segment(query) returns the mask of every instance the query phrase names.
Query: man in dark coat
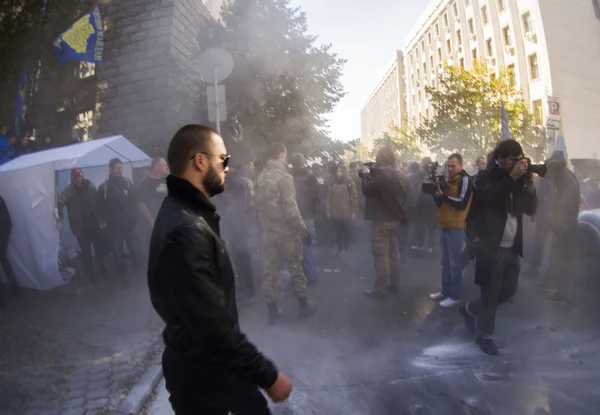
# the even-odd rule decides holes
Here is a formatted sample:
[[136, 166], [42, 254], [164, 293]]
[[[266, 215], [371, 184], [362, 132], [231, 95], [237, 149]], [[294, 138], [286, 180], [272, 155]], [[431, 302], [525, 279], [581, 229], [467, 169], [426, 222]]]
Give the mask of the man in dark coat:
[[461, 306], [460, 310], [468, 330], [476, 335], [476, 343], [487, 355], [498, 355], [498, 350], [491, 337], [495, 328], [496, 307], [513, 297], [517, 289], [520, 270], [519, 257], [523, 257], [523, 215], [532, 215], [536, 213], [537, 203], [534, 175], [528, 173], [528, 161], [523, 158], [523, 151], [520, 144], [513, 140], [504, 140], [494, 150], [493, 167], [479, 172], [475, 180], [476, 193], [473, 204], [477, 211], [475, 228], [476, 260], [475, 283], [481, 287], [481, 295], [480, 299], [470, 301]]
[[58, 212], [59, 218], [62, 222], [63, 216], [63, 209], [66, 205], [71, 232], [77, 237], [80, 248], [82, 257], [83, 267], [89, 278], [94, 282], [97, 278], [95, 273], [92, 259], [91, 246], [94, 246], [96, 261], [99, 270], [102, 275], [106, 275], [106, 269], [103, 261], [106, 249], [102, 232], [100, 228], [98, 218], [96, 206], [96, 187], [90, 180], [84, 179], [82, 170], [77, 168], [71, 170], [71, 184], [65, 188], [58, 198]]
[[[12, 228], [12, 222], [4, 199], [0, 196], [0, 263], [9, 282], [12, 295], [16, 297], [19, 293], [19, 286], [12, 268], [7, 256], [7, 252], [10, 235]], [[6, 307], [5, 298], [2, 287], [2, 283], [0, 281], [0, 307], [4, 308]]]
[[163, 371], [171, 404], [176, 415], [225, 415], [230, 412], [240, 415], [270, 415], [266, 400], [257, 387], [263, 388], [276, 403], [287, 399], [291, 392], [291, 382], [270, 360], [263, 356], [240, 330], [235, 293], [235, 274], [225, 242], [220, 237], [219, 216], [209, 198], [224, 191], [229, 158], [222, 138], [211, 128], [199, 125], [188, 125], [181, 128], [170, 142], [167, 159], [172, 176], [167, 177], [168, 194], [157, 216], [151, 240], [148, 273], [148, 282], [152, 304], [166, 325], [163, 335], [166, 348], [162, 359]]

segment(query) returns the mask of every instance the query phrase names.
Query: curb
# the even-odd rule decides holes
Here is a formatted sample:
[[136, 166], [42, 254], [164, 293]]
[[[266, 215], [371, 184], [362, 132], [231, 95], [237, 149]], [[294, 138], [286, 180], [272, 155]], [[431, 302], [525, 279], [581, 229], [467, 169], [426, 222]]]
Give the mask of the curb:
[[127, 396], [120, 404], [115, 414], [126, 415], [137, 415], [156, 388], [162, 376], [162, 365], [161, 360], [162, 354], [159, 353], [152, 363], [136, 383]]

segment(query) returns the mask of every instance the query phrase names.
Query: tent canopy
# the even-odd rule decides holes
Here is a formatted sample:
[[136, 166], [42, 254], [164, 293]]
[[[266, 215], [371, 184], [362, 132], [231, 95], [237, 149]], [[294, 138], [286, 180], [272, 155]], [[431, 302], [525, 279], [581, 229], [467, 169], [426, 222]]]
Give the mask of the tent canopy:
[[149, 165], [151, 160], [145, 153], [122, 136], [114, 136], [81, 143], [33, 153], [16, 158], [11, 161], [0, 166], [0, 174], [4, 172], [32, 167], [38, 165], [51, 163], [54, 171], [66, 170], [67, 169], [106, 166], [109, 159], [118, 158], [125, 162], [130, 162], [133, 168], [144, 167]]
[[41, 290], [46, 290], [65, 284], [58, 270], [57, 261], [61, 239], [65, 248], [75, 242], [66, 221], [60, 232], [55, 225], [56, 196], [70, 183], [70, 168], [82, 168], [85, 177], [98, 186], [108, 178], [108, 163], [113, 158], [119, 158], [124, 164], [123, 175], [131, 179], [133, 168], [149, 166], [151, 158], [121, 135], [34, 153], [22, 156], [0, 166], [0, 195], [6, 203], [12, 223], [8, 249], [8, 258], [16, 275], [18, 283], [23, 287]]

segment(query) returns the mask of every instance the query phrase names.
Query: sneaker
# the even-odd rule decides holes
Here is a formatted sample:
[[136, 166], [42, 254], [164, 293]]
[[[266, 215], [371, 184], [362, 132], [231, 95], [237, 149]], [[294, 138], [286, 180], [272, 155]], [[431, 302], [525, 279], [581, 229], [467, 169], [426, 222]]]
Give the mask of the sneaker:
[[448, 308], [460, 305], [460, 300], [456, 300], [451, 298], [446, 298], [446, 299], [440, 302], [439, 305], [444, 308]]
[[441, 300], [447, 297], [442, 293], [440, 292], [436, 292], [438, 293], [433, 293], [429, 295], [429, 298], [432, 300]]

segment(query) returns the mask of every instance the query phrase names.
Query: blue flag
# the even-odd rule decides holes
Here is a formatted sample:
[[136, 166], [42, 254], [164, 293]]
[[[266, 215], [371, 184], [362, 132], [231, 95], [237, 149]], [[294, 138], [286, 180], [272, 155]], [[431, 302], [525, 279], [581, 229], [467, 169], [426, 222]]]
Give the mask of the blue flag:
[[16, 99], [15, 106], [15, 134], [18, 136], [20, 133], [23, 125], [25, 112], [26, 112], [26, 92], [28, 73], [28, 67], [26, 67], [23, 72], [19, 81]]
[[104, 33], [99, 7], [96, 8], [78, 20], [64, 32], [56, 38], [53, 43], [53, 47], [59, 61], [63, 65], [69, 61], [80, 61], [96, 63], [102, 62], [103, 57]]
[[509, 127], [508, 119], [506, 111], [504, 104], [504, 102], [502, 102], [502, 122], [501, 129], [502, 141], [511, 139], [511, 135]]

